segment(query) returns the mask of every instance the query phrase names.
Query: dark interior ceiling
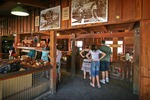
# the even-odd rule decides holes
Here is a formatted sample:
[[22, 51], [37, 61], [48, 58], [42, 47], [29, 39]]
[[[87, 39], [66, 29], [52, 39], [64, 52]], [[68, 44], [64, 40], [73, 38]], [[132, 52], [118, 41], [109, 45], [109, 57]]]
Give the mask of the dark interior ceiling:
[[9, 16], [13, 16], [10, 14], [12, 8], [16, 7], [18, 2], [20, 2], [23, 8], [28, 9], [26, 10], [30, 10], [34, 8], [44, 8], [42, 9], [47, 8], [48, 8], [50, 3], [53, 2], [58, 1], [56, 0], [0, 0], [0, 20]]

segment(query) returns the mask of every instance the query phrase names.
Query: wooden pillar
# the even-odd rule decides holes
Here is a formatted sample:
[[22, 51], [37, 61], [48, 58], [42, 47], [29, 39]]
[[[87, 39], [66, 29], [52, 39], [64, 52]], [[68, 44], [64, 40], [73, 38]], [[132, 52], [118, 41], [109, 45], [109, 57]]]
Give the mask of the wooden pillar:
[[139, 88], [140, 90], [140, 100], [150, 100], [150, 38], [149, 40], [150, 34], [150, 20], [142, 20], [140, 23], [140, 57], [139, 62], [140, 60], [139, 64], [140, 68], [139, 70], [140, 76], [139, 80], [141, 81], [139, 81], [140, 83], [139, 82], [140, 86]]
[[[20, 34], [15, 34], [15, 38], [14, 42], [17, 47], [17, 43], [20, 43]], [[20, 55], [20, 49], [15, 48], [15, 51], [17, 55]]]
[[[117, 60], [117, 47], [113, 47], [113, 60]], [[118, 37], [113, 37], [113, 44], [118, 44]]]
[[56, 92], [56, 80], [57, 76], [56, 71], [56, 36], [55, 31], [50, 31], [50, 60], [53, 67], [52, 68], [50, 71], [50, 90], [53, 94], [54, 93]]
[[136, 30], [135, 28], [134, 42], [134, 52], [133, 56], [134, 60], [133, 73], [133, 93], [138, 94], [139, 94], [139, 64], [140, 50], [140, 35], [139, 26], [137, 26]]
[[71, 51], [71, 39], [68, 39], [68, 51]]
[[2, 81], [0, 81], [0, 100], [2, 100]]
[[0, 53], [2, 53], [2, 36], [0, 36]]
[[71, 71], [73, 78], [75, 76], [75, 72], [76, 62], [76, 50], [77, 48], [75, 46], [75, 34], [72, 34], [72, 49], [71, 62]]

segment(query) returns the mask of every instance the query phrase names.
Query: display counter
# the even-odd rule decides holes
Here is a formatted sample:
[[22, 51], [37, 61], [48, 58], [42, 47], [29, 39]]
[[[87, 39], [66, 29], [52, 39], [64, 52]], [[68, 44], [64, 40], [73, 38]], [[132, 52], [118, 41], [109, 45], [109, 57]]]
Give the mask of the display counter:
[[[47, 90], [49, 86], [49, 79], [47, 79], [43, 78], [36, 74], [40, 73], [38, 72], [51, 71], [49, 70], [53, 67], [50, 65], [46, 66], [43, 66], [39, 68], [31, 68], [25, 69], [21, 68], [19, 71], [7, 73], [5, 74], [0, 74], [0, 100], [7, 99], [5, 100], [10, 100], [12, 97], [16, 99], [20, 97], [16, 95], [18, 94], [19, 95], [23, 94], [21, 95], [28, 93], [33, 93], [33, 95], [28, 97], [29, 99], [33, 98], [33, 96], [37, 96], [45, 91], [47, 91]], [[41, 88], [42, 84], [46, 84], [44, 83], [48, 84], [46, 86], [44, 85], [43, 89], [40, 91], [36, 93], [37, 89], [40, 88]], [[37, 85], [38, 82], [38, 85], [40, 81], [41, 82], [41, 86]], [[22, 99], [22, 98], [24, 97], [19, 98]], [[26, 97], [25, 97], [23, 98], [28, 98]], [[29, 91], [31, 92], [28, 92]]]

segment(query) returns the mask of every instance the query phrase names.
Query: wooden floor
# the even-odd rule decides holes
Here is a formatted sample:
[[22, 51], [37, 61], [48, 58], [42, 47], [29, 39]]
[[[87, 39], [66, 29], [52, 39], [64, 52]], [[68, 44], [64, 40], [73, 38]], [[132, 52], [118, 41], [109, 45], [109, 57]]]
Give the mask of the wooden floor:
[[138, 100], [138, 95], [134, 94], [133, 95], [132, 88], [132, 83], [128, 83], [120, 80], [110, 79], [110, 83], [104, 84], [106, 85], [100, 84], [103, 86], [100, 89], [96, 87], [94, 88], [90, 86], [90, 80], [88, 79], [83, 79], [81, 72], [74, 77], [71, 76], [71, 73], [64, 71], [62, 73], [62, 78], [61, 82], [57, 85], [57, 93], [56, 93], [52, 95], [51, 93], [47, 93], [43, 95], [42, 95], [35, 99], [36, 100]]

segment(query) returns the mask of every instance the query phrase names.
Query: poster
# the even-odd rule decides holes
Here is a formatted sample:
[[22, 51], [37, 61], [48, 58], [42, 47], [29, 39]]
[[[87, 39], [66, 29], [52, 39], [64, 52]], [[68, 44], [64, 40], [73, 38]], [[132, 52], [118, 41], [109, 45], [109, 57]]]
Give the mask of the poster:
[[60, 6], [56, 6], [56, 7], [46, 9], [41, 11], [40, 18], [40, 30], [45, 30], [56, 29], [60, 28]]
[[108, 14], [108, 0], [72, 0], [71, 16], [71, 24], [72, 26], [76, 25], [87, 24], [92, 23], [107, 22]]

